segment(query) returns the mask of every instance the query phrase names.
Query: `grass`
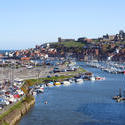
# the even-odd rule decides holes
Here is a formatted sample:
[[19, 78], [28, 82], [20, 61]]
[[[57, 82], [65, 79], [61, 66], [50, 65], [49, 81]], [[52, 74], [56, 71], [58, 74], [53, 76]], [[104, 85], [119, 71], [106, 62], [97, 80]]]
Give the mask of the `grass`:
[[57, 77], [55, 76], [53, 76], [49, 78], [45, 77], [47, 78], [32, 79], [30, 79], [26, 80], [24, 84], [21, 88], [25, 94], [28, 94], [29, 90], [29, 86], [30, 87], [37, 84], [42, 84], [40, 83], [44, 84], [47, 83], [51, 81], [62, 81], [66, 79], [72, 78], [72, 77], [76, 76], [76, 74], [82, 73], [87, 71], [82, 68], [79, 68], [75, 71], [63, 72], [65, 73]]
[[74, 76], [68, 75], [70, 76], [66, 75], [60, 75], [62, 76], [55, 77], [55, 76], [48, 78], [42, 78], [42, 81], [46, 83], [46, 82], [51, 81], [61, 81], [65, 79], [72, 78]]
[[3, 121], [2, 125], [10, 125], [8, 123], [4, 122]]
[[3, 120], [1, 125], [10, 125], [4, 121]]
[[64, 74], [57, 77], [55, 76], [53, 76], [49, 78], [45, 77], [47, 78], [32, 79], [29, 79], [24, 82], [26, 83], [22, 86], [21, 90], [22, 89], [26, 95], [28, 92], [27, 92], [29, 87], [37, 84], [44, 83], [42, 84], [52, 81], [62, 81], [66, 79], [74, 77], [75, 75], [81, 73], [85, 72], [87, 71], [82, 68], [79, 68], [75, 71], [65, 72]]
[[21, 104], [22, 101], [20, 101], [18, 102], [5, 112], [4, 113], [0, 115], [0, 120], [1, 120], [8, 114], [14, 110], [18, 108], [20, 108]]
[[68, 75], [62, 75], [57, 77], [55, 76], [49, 78], [45, 77], [47, 78], [32, 79], [26, 80], [25, 85], [24, 83], [24, 87], [23, 85], [21, 89], [26, 93], [28, 92], [26, 92], [27, 90], [26, 89], [31, 86], [42, 83], [42, 84], [46, 83], [50, 81], [61, 81], [65, 79], [67, 79], [72, 77], [74, 76]]
[[86, 44], [79, 42], [72, 41], [68, 41], [66, 42], [56, 43], [52, 43], [54, 44], [61, 45], [59, 44], [66, 46], [64, 47], [69, 47], [67, 48], [72, 47], [82, 47]]
[[78, 70], [78, 73], [87, 72], [86, 70], [80, 67]]

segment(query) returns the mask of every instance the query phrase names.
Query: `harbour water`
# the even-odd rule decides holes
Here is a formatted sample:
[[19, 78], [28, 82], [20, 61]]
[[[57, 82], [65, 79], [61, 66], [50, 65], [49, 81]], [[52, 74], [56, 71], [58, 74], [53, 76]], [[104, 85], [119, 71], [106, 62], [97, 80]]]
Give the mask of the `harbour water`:
[[[118, 94], [119, 88], [122, 88], [122, 90], [125, 90], [125, 75], [121, 74], [111, 74], [100, 70], [100, 69], [88, 67], [86, 65], [82, 65], [85, 69], [92, 72], [96, 75], [98, 75], [106, 78], [106, 80], [102, 81], [84, 81], [84, 83], [80, 84], [73, 84], [69, 86], [62, 86], [58, 87], [46, 88], [44, 94], [40, 94], [36, 96], [36, 102], [33, 108], [19, 121], [18, 125], [30, 125], [28, 124], [35, 125], [125, 125], [125, 102], [122, 102], [118, 103], [113, 100], [112, 101], [112, 97]], [[49, 104], [44, 104], [45, 101], [49, 102], [47, 103]]]

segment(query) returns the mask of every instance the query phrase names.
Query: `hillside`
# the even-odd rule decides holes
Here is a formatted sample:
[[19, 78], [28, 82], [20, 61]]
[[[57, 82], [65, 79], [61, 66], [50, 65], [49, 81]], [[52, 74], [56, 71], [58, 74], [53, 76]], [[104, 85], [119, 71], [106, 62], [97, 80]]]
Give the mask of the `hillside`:
[[74, 41], [65, 41], [67, 42], [63, 42], [59, 43], [60, 42], [51, 43], [51, 45], [53, 45], [57, 46], [55, 45], [59, 46], [63, 46], [68, 48], [73, 47], [80, 47], [80, 48], [84, 46], [85, 44], [80, 42]]

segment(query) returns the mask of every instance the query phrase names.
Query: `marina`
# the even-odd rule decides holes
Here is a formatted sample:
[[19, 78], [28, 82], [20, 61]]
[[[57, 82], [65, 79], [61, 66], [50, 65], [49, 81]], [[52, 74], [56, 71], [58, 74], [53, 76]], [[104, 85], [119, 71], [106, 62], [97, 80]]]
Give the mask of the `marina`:
[[[99, 69], [96, 69], [92, 67], [90, 67], [84, 64], [85, 63], [78, 62], [78, 65], [81, 65], [87, 70], [94, 73], [94, 75], [101, 76], [105, 77], [106, 79], [105, 80], [97, 81], [84, 81], [83, 83], [79, 84], [73, 83], [68, 86], [62, 86], [58, 87], [56, 86], [50, 87], [46, 87], [44, 93], [38, 94], [36, 97], [36, 101], [35, 106], [31, 109], [29, 113], [25, 115], [17, 125], [24, 125], [31, 124], [33, 125], [38, 124], [42, 124], [47, 125], [51, 123], [51, 125], [58, 124], [62, 125], [66, 124], [79, 125], [83, 124], [86, 125], [90, 124], [105, 125], [124, 125], [125, 122], [124, 117], [125, 113], [122, 111], [125, 110], [124, 100], [122, 103], [122, 101], [118, 103], [112, 99], [113, 97], [119, 93], [118, 89], [121, 88], [124, 90], [124, 83], [125, 79], [124, 75], [120, 74], [110, 74]], [[47, 104], [45, 104], [45, 101], [47, 101]]]
[[104, 71], [115, 74], [125, 74], [125, 63], [120, 62], [122, 63], [118, 62], [106, 61], [98, 61], [100, 62], [96, 61], [90, 61], [86, 63], [87, 65], [93, 67], [98, 68]]
[[[68, 86], [76, 82], [77, 84], [81, 84], [83, 81], [88, 80], [94, 80], [90, 78], [92, 77], [96, 80], [100, 80], [102, 79], [97, 79], [97, 77], [93, 75], [92, 74], [91, 72], [87, 72], [85, 71], [77, 65], [76, 64], [76, 63], [71, 61], [69, 62], [65, 65], [58, 61], [55, 62], [58, 62], [58, 66], [56, 63], [56, 66], [51, 66], [52, 72], [54, 73], [49, 73], [50, 71], [50, 67], [46, 65], [46, 67], [41, 66], [37, 67], [32, 67], [31, 69], [27, 68], [27, 64], [24, 71], [24, 73], [22, 72], [21, 71], [18, 75], [18, 71], [22, 68], [18, 69], [14, 69], [14, 70], [8, 67], [3, 67], [4, 69], [9, 68], [11, 72], [7, 72], [5, 69], [4, 73], [5, 72], [9, 74], [7, 75], [11, 77], [2, 81], [1, 80], [0, 87], [0, 114], [1, 114], [6, 111], [7, 111], [7, 109], [19, 101], [23, 99], [26, 95], [26, 91], [28, 91], [29, 94], [36, 96], [37, 94], [44, 93], [44, 91], [45, 87], [60, 86], [65, 85], [63, 86]], [[28, 83], [24, 80], [25, 78], [26, 72], [30, 72], [27, 75], [27, 77], [31, 79], [30, 83], [31, 83], [33, 78], [35, 78], [34, 80], [36, 81], [33, 86], [29, 86], [29, 90], [25, 90], [25, 87], [22, 86]], [[17, 75], [21, 76], [22, 73], [23, 79], [17, 78], [19, 76]], [[41, 83], [39, 83], [39, 81], [41, 78]], [[64, 67], [65, 71], [62, 70]], [[71, 73], [75, 73], [74, 75]], [[0, 78], [2, 78], [1, 74], [0, 76], [1, 76]], [[32, 78], [31, 76], [32, 73]], [[58, 72], [57, 70], [58, 68]], [[33, 76], [34, 74], [34, 77]]]

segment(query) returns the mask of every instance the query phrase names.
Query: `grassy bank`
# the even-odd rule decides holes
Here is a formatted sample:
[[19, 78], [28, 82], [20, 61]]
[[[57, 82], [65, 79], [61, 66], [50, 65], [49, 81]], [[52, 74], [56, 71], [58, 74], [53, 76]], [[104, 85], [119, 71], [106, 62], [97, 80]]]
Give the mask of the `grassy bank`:
[[[13, 105], [12, 107], [11, 107], [6, 111], [3, 114], [0, 115], [0, 121], [2, 121], [2, 124], [1, 125], [10, 125], [6, 123], [3, 119], [4, 119], [7, 115], [9, 115], [11, 112], [13, 112], [14, 110], [20, 110], [23, 106], [24, 103], [28, 103], [31, 102], [32, 100], [34, 100], [34, 97], [33, 96], [29, 95], [23, 98], [23, 99], [17, 102], [16, 104]], [[3, 120], [3, 121], [2, 120]]]
[[28, 93], [28, 89], [29, 87], [37, 84], [41, 84], [42, 82], [42, 84], [46, 83], [50, 81], [63, 81], [63, 80], [71, 78], [77, 75], [78, 74], [86, 72], [88, 72], [82, 68], [79, 68], [75, 71], [63, 72], [65, 73], [58, 75], [60, 76], [53, 76], [49, 78], [45, 77], [47, 78], [32, 79], [29, 79], [25, 81], [25, 83], [22, 87], [21, 89], [25, 92], [26, 95]]
[[63, 46], [68, 48], [73, 47], [78, 47], [82, 48], [85, 44], [80, 42], [72, 41], [65, 41], [67, 42], [62, 42], [60, 43], [56, 42], [51, 44], [56, 45], [58, 46], [63, 45]]

